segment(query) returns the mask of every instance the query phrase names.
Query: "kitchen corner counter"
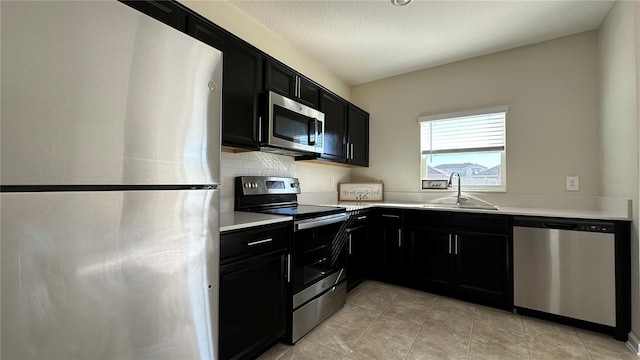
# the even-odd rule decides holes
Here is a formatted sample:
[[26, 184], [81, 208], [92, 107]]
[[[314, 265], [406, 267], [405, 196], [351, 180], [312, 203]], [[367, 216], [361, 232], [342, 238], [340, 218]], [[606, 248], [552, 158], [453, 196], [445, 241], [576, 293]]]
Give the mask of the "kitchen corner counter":
[[516, 216], [525, 216], [548, 217], [615, 221], [632, 221], [630, 217], [618, 214], [595, 210], [562, 209], [556, 208], [547, 208], [498, 206], [498, 210], [461, 208], [449, 207], [431, 207], [427, 205], [419, 203], [385, 202], [379, 203], [341, 203], [336, 206], [342, 206], [348, 209], [351, 207], [366, 208], [376, 208], [374, 207], [411, 209], [429, 211], [445, 211], [475, 213], [496, 214]]
[[245, 212], [237, 211], [232, 212], [224, 212], [220, 213], [220, 232], [223, 232], [242, 229], [259, 226], [291, 221], [292, 217], [288, 216], [265, 214]]

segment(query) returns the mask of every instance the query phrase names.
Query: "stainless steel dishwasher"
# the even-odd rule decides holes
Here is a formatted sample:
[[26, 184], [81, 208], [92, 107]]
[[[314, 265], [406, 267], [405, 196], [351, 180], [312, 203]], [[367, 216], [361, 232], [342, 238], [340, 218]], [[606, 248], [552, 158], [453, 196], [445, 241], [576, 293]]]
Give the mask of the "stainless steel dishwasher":
[[615, 252], [615, 227], [613, 223], [534, 218], [514, 218], [513, 238], [514, 242], [514, 306], [539, 311], [610, 326], [616, 326]]

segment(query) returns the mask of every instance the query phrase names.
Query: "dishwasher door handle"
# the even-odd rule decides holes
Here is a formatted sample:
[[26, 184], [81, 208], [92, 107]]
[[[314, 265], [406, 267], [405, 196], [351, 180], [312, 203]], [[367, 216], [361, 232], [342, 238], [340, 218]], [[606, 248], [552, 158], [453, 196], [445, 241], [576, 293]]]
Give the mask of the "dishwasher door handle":
[[565, 230], [575, 230], [579, 227], [575, 224], [566, 223], [548, 222], [544, 222], [543, 224], [544, 228], [554, 229]]

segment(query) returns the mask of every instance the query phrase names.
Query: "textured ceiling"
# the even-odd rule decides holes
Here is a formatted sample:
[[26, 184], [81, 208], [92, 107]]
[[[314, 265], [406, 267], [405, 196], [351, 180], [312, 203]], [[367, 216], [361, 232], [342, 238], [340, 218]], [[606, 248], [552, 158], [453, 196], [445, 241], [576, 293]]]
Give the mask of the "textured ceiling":
[[612, 6], [612, 1], [449, 1], [416, 0], [404, 7], [393, 6], [389, 0], [358, 0], [328, 1], [301, 0], [291, 1], [259, 0], [230, 0], [232, 4], [312, 58], [350, 85], [358, 84], [413, 71], [573, 34], [598, 28]]

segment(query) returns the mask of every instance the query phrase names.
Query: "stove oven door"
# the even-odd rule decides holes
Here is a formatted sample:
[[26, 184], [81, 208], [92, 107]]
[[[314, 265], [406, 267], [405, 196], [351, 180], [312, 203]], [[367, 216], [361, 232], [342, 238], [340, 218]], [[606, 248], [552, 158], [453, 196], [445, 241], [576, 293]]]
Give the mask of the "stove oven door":
[[345, 224], [347, 215], [343, 213], [310, 219], [295, 221], [294, 228], [294, 240], [292, 248], [292, 279], [294, 295], [308, 288], [321, 280], [333, 275], [335, 278], [335, 285], [345, 277], [344, 271], [346, 260], [346, 237], [339, 236], [341, 227]]

